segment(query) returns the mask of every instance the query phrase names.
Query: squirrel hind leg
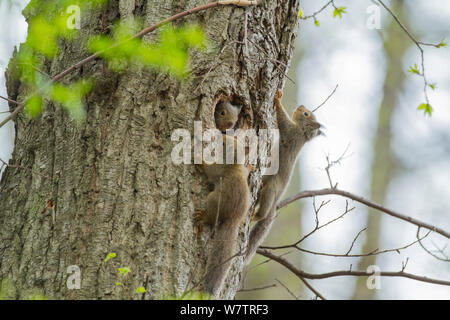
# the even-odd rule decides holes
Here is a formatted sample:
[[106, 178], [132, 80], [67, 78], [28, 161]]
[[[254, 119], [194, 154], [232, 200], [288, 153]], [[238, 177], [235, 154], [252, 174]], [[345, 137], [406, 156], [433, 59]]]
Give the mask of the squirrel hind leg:
[[271, 190], [270, 186], [267, 184], [262, 187], [262, 188], [259, 195], [259, 208], [254, 215], [252, 219], [252, 221], [258, 221], [263, 219], [267, 216], [274, 206], [274, 204], [276, 200], [275, 195], [275, 191]]
[[206, 209], [195, 209], [194, 220], [195, 218], [196, 223], [201, 231], [205, 224], [209, 225], [210, 227], [214, 227], [217, 219], [216, 218], [218, 207], [218, 195], [217, 191], [213, 191], [208, 194], [206, 204]]

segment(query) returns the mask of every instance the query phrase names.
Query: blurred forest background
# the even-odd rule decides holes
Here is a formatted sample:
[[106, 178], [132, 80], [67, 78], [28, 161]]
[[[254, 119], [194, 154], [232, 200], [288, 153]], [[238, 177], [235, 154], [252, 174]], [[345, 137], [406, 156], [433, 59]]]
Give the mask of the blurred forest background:
[[[408, 72], [409, 67], [420, 63], [420, 51], [382, 7], [381, 9], [381, 29], [369, 29], [366, 24], [369, 15], [367, 7], [375, 5], [373, 1], [335, 1], [336, 5], [348, 7], [341, 19], [333, 16], [333, 10], [330, 6], [318, 15], [319, 27], [311, 20], [301, 20], [296, 45], [284, 91], [284, 104], [291, 112], [299, 103], [311, 108], [318, 105], [339, 85], [334, 95], [317, 112], [318, 119], [327, 128], [325, 137], [320, 137], [305, 147], [299, 157], [286, 197], [303, 190], [324, 188], [330, 186], [324, 169], [327, 165], [326, 156], [333, 160], [337, 159], [347, 150], [345, 158], [331, 169], [331, 178], [340, 188], [368, 198], [387, 207], [446, 229], [450, 230], [450, 104], [450, 49], [425, 47], [425, 65], [427, 78], [430, 83], [437, 83], [437, 90], [427, 90], [434, 111], [430, 118], [416, 108], [423, 100], [423, 79]], [[316, 232], [300, 245], [304, 249], [326, 253], [345, 254], [358, 232], [367, 226], [352, 248], [352, 254], [402, 247], [414, 241], [417, 229], [413, 226], [377, 212], [371, 212], [361, 204], [349, 203], [356, 208], [343, 218]], [[405, 271], [434, 278], [449, 279], [450, 263], [435, 259], [416, 244], [404, 250], [361, 258], [319, 256], [292, 250], [278, 251], [278, 255], [290, 251], [286, 258], [306, 272], [319, 273], [340, 270], [365, 270], [370, 265], [377, 265], [384, 271], [399, 271], [408, 259]], [[450, 288], [399, 278], [382, 278], [380, 290], [367, 290], [366, 278], [340, 277], [328, 279], [308, 281], [322, 294], [331, 299], [450, 299]], [[438, 43], [444, 38], [450, 39], [450, 7], [447, 0], [422, 0], [410, 1], [392, 0], [385, 1], [400, 18], [417, 39], [425, 42]], [[248, 270], [243, 289], [277, 285], [264, 289], [239, 292], [236, 299], [293, 299], [292, 293], [300, 299], [309, 299], [315, 297], [298, 278], [276, 262], [260, 264], [265, 258], [257, 255]], [[314, 213], [311, 199], [303, 199], [283, 208], [264, 245], [278, 246], [293, 243], [314, 228]], [[2, 26], [0, 37], [0, 94], [6, 96], [4, 72], [15, 46], [25, 40], [27, 24], [20, 13], [29, 0], [1, 0], [0, 5], [0, 19]], [[322, 223], [343, 213], [345, 209], [345, 198], [326, 196], [315, 199], [318, 205], [323, 199], [332, 201], [319, 212]], [[0, 130], [0, 158], [5, 161], [9, 159], [13, 148], [14, 136], [13, 124], [10, 122]], [[305, 15], [316, 12], [328, 1], [304, 0], [300, 4]], [[432, 250], [445, 247], [446, 239], [433, 234], [422, 242]], [[0, 101], [0, 112], [7, 110], [6, 102]], [[0, 114], [0, 121], [6, 115]]]

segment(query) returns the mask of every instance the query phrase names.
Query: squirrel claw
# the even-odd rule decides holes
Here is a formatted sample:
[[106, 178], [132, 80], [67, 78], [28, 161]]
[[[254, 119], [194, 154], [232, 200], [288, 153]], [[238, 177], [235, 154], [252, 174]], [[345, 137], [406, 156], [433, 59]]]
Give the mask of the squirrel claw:
[[203, 219], [203, 215], [207, 212], [206, 211], [201, 209], [197, 209], [195, 210], [194, 219], [195, 222], [194, 222], [196, 230], [196, 239], [198, 236], [198, 234], [202, 232], [204, 223]]
[[280, 89], [277, 89], [277, 91], [275, 99], [275, 104], [277, 109], [282, 110], [283, 108], [281, 104], [282, 93]]
[[201, 222], [202, 218], [202, 217], [206, 212], [205, 210], [201, 209], [195, 209], [194, 220], [195, 218], [196, 222]]
[[283, 95], [281, 90], [279, 89], [277, 89], [277, 98], [279, 101], [282, 97], [282, 95]]

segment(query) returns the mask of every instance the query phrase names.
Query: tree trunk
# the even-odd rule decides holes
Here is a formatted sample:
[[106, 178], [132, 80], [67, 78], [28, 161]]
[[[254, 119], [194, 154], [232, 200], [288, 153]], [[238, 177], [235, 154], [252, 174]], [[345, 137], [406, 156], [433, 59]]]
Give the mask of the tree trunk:
[[[66, 77], [65, 83], [88, 76], [95, 80], [95, 89], [86, 97], [87, 117], [82, 125], [75, 125], [63, 109], [48, 102], [40, 117], [31, 121], [21, 114], [15, 121], [15, 149], [0, 184], [0, 278], [11, 282], [10, 298], [26, 298], [36, 290], [53, 299], [141, 299], [135, 289], [143, 285], [147, 290], [146, 299], [159, 299], [171, 296], [179, 296], [188, 289], [197, 290], [206, 269], [210, 231], [207, 227], [197, 237], [194, 226], [194, 209], [204, 207], [208, 190], [205, 175], [193, 165], [175, 165], [171, 160], [173, 129], [184, 128], [193, 133], [193, 120], [201, 120], [204, 127], [214, 127], [214, 104], [220, 94], [229, 96], [245, 105], [241, 127], [260, 128], [275, 127], [273, 100], [276, 89], [283, 86], [296, 34], [298, 1], [264, 1], [256, 7], [240, 8], [233, 6], [219, 7], [176, 21], [176, 26], [188, 22], [201, 24], [209, 37], [211, 47], [205, 52], [192, 52], [189, 78], [182, 82], [166, 74], [150, 70], [128, 70], [120, 74], [112, 72], [105, 61], [97, 59]], [[72, 43], [63, 42], [59, 56], [45, 64], [48, 74], [55, 75], [88, 55], [82, 43], [91, 35], [107, 32], [115, 20], [138, 16], [143, 18], [147, 27], [171, 15], [202, 4], [207, 1], [169, 1], [121, 0], [111, 2], [99, 12], [82, 13], [81, 38]], [[236, 257], [218, 298], [234, 298], [244, 266], [243, 257]], [[9, 98], [24, 100], [24, 87], [15, 81], [10, 67], [7, 73]], [[69, 289], [66, 283], [72, 273], [70, 265], [79, 266], [81, 273], [81, 289]], [[254, 201], [260, 185], [261, 176], [259, 169], [248, 179]], [[245, 249], [249, 231], [250, 212], [245, 224], [241, 229], [238, 248]], [[117, 267], [128, 267], [131, 271], [126, 277], [118, 274]], [[118, 256], [105, 263], [104, 258], [113, 251]], [[54, 209], [45, 209], [53, 200], [55, 204]], [[150, 35], [144, 40], [153, 39], [155, 35]]]

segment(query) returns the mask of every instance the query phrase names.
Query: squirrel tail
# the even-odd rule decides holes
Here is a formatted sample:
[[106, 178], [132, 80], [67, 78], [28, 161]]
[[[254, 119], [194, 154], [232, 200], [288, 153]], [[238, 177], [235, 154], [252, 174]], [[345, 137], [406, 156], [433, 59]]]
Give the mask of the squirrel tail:
[[214, 244], [210, 253], [210, 259], [207, 272], [204, 283], [204, 288], [206, 292], [216, 297], [220, 292], [224, 281], [227, 275], [233, 259], [235, 244], [237, 239], [239, 227], [236, 222], [229, 220], [231, 221], [225, 221], [216, 228], [215, 234], [212, 240]]

